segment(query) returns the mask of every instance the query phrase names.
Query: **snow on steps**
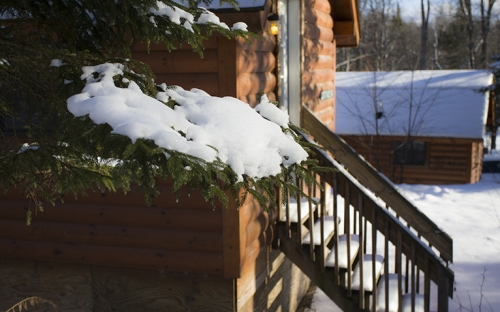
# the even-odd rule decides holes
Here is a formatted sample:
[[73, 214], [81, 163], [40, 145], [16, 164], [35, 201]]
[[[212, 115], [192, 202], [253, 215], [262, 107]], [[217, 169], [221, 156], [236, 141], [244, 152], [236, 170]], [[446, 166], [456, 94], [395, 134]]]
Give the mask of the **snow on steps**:
[[[324, 229], [324, 235], [325, 241], [329, 241], [329, 238], [333, 235], [334, 229], [334, 221], [333, 223], [334, 217], [332, 216], [325, 216]], [[321, 244], [321, 219], [317, 219], [314, 225], [313, 232], [314, 245], [316, 246], [320, 246]], [[310, 244], [311, 242], [310, 232], [309, 232], [304, 236], [303, 240], [303, 244]], [[337, 222], [340, 223], [340, 218], [338, 218]]]
[[[339, 236], [338, 254], [339, 268], [344, 269], [348, 269], [347, 245], [347, 235], [343, 235]], [[359, 236], [355, 234], [351, 235], [350, 252], [349, 262], [352, 264], [357, 255], [359, 248]], [[335, 267], [335, 246], [331, 252], [328, 256], [326, 260], [326, 266], [331, 267]]]
[[[388, 279], [389, 277], [388, 302], [388, 312], [398, 312], [399, 305], [398, 284], [398, 274], [389, 274]], [[385, 274], [381, 276], [380, 281], [377, 288], [377, 299], [376, 312], [386, 312], [385, 291]], [[404, 284], [404, 276], [403, 279]]]
[[[412, 312], [412, 308], [411, 293], [407, 294], [406, 293], [403, 297], [402, 304], [402, 312]], [[420, 294], [415, 294], [415, 307], [414, 312], [423, 312], [425, 311], [424, 306], [424, 295]]]
[[[291, 197], [289, 207], [290, 218], [290, 222], [295, 223], [299, 222], [298, 217], [298, 208], [297, 201]], [[302, 221], [308, 217], [309, 211], [309, 203], [308, 199], [304, 198], [301, 198], [300, 202], [301, 208], [301, 213], [300, 211], [301, 216], [300, 220]], [[282, 207], [282, 215], [281, 221], [286, 221], [286, 208]], [[319, 198], [314, 198], [315, 203], [319, 202]], [[315, 210], [317, 204], [313, 206], [313, 210]]]
[[[363, 286], [364, 290], [369, 292], [373, 291], [372, 265], [372, 261], [373, 255], [369, 254], [364, 255], [363, 268]], [[352, 281], [352, 290], [360, 290], [360, 267], [359, 262], [355, 268]], [[379, 275], [380, 276], [383, 265], [384, 259], [382, 255], [375, 255], [375, 275], [378, 280]]]

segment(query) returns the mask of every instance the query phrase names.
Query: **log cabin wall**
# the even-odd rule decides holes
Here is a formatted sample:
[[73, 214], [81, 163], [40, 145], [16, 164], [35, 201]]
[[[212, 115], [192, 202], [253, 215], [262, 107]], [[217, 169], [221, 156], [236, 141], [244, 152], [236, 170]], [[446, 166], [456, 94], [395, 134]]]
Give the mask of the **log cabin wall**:
[[[309, 280], [280, 253], [269, 249], [274, 236], [275, 213], [265, 211], [251, 195], [238, 210], [232, 201], [227, 208], [219, 207], [215, 209], [203, 199], [200, 193], [183, 191], [178, 200], [172, 194], [170, 181], [162, 181], [160, 195], [153, 199], [152, 206], [145, 206], [143, 195], [133, 191], [126, 195], [119, 193], [95, 193], [75, 199], [68, 197], [64, 203], [46, 207], [44, 212], [37, 213], [29, 227], [25, 225], [27, 211], [35, 207], [18, 192], [12, 191], [2, 196], [0, 214], [0, 279], [10, 282], [0, 287], [0, 309], [6, 309], [25, 297], [44, 294], [65, 311], [101, 311], [118, 310], [148, 311], [150, 304], [165, 310], [175, 310], [181, 306], [195, 309], [200, 306], [213, 307], [213, 311], [244, 311], [264, 298], [276, 305], [296, 306], [307, 289]], [[45, 290], [41, 282], [54, 279], [53, 287]], [[277, 282], [272, 288], [268, 285], [271, 272]], [[292, 286], [278, 281], [294, 279], [299, 281]], [[36, 281], [22, 283], [33, 276], [37, 276]]]
[[331, 14], [331, 7], [328, 0], [304, 0], [303, 17], [304, 22], [303, 29], [303, 75], [302, 79], [303, 89], [302, 95], [303, 103], [310, 109], [333, 131], [335, 130], [335, 56], [336, 50], [333, 29], [334, 23]]
[[254, 107], [260, 102], [260, 97], [264, 92], [270, 100], [277, 100], [274, 91], [276, 84], [276, 77], [275, 72], [276, 61], [274, 53], [276, 42], [275, 37], [264, 32], [259, 39], [251, 37], [249, 43], [240, 38], [233, 40], [220, 36], [214, 36], [205, 41], [205, 48], [202, 59], [187, 46], [183, 46], [176, 50], [170, 52], [166, 51], [162, 45], [151, 44], [148, 52], [146, 44], [142, 43], [135, 43], [133, 51], [133, 57], [148, 64], [156, 75], [156, 82], [171, 85], [178, 85], [185, 89], [199, 88], [214, 96], [229, 96], [236, 97]]
[[115, 266], [176, 271], [205, 273], [223, 276], [227, 275], [228, 268], [224, 266], [223, 214], [227, 209], [218, 208], [214, 210], [204, 199], [201, 193], [195, 191], [189, 194], [184, 190], [177, 201], [173, 194], [171, 182], [163, 181], [161, 185], [161, 194], [153, 199], [151, 207], [146, 206], [143, 194], [132, 191], [125, 195], [120, 191], [113, 193], [94, 192], [76, 199], [71, 197], [65, 198], [64, 203], [57, 203], [54, 207], [46, 203], [44, 212], [34, 213], [31, 226], [26, 226], [26, 210], [35, 211], [34, 203], [28, 200], [19, 192], [12, 191], [2, 195], [0, 205], [0, 258], [63, 262], [93, 265]]
[[398, 137], [380, 136], [377, 140], [377, 136], [364, 136], [342, 135], [342, 138], [355, 150], [376, 168], [380, 171], [395, 183], [424, 184], [461, 184], [478, 182], [481, 177], [483, 140], [471, 139], [437, 138], [421, 137], [416, 137], [412, 140], [426, 142], [426, 161], [425, 165], [405, 165], [402, 171], [402, 180], [401, 177], [401, 165], [394, 165], [394, 147], [397, 141], [406, 141], [405, 137]]
[[213, 36], [204, 42], [203, 58], [193, 51], [188, 44], [181, 46], [176, 50], [170, 51], [166, 51], [163, 45], [151, 43], [148, 50], [147, 44], [138, 42], [134, 45], [132, 54], [134, 58], [148, 64], [156, 75], [156, 83], [165, 83], [168, 85], [178, 85], [185, 89], [197, 88], [205, 91], [211, 95], [218, 96], [236, 96], [236, 71], [235, 64], [236, 60], [235, 49], [235, 41], [219, 36]]
[[260, 39], [252, 38], [247, 42], [239, 37], [236, 41], [236, 68], [237, 82], [236, 86], [237, 90], [237, 97], [244, 102], [249, 104], [254, 108], [260, 101], [260, 96], [265, 93], [270, 100], [276, 100], [275, 87], [276, 89], [276, 76], [275, 72], [276, 64], [276, 58], [274, 52], [276, 44], [276, 38], [266, 32], [260, 33]]

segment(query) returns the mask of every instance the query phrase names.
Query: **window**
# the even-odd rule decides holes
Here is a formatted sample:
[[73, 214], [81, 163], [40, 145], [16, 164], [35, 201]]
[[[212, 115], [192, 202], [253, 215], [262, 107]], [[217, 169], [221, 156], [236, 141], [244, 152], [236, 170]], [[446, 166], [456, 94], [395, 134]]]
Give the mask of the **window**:
[[427, 152], [427, 147], [425, 142], [417, 141], [406, 142], [402, 141], [396, 141], [394, 149], [394, 163], [402, 165], [404, 164], [409, 165], [425, 165]]

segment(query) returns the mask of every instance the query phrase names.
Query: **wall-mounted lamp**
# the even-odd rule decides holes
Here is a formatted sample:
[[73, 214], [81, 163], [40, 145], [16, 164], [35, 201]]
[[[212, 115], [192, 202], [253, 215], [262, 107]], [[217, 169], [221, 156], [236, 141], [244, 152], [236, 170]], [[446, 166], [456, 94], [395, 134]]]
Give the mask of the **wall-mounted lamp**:
[[278, 14], [275, 13], [271, 15], [267, 19], [269, 23], [268, 28], [269, 33], [273, 35], [278, 35], [279, 31], [279, 18]]

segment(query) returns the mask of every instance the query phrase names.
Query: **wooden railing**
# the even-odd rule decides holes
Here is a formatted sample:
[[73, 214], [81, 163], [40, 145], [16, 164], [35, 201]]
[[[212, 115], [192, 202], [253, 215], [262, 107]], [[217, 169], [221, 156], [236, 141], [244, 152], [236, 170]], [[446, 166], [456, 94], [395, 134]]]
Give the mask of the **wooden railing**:
[[[324, 151], [316, 150], [316, 156], [321, 166], [337, 168], [334, 171], [317, 175], [317, 180], [323, 185], [323, 190], [306, 186], [302, 180], [295, 183], [317, 200], [317, 205], [311, 204], [302, 199], [288, 198], [287, 203], [279, 212], [280, 228], [280, 248], [296, 264], [344, 311], [389, 311], [390, 301], [396, 300], [399, 312], [406, 304], [412, 307], [411, 311], [415, 311], [415, 307], [423, 306], [425, 311], [437, 310], [441, 312], [448, 311], [448, 297], [452, 297], [454, 276], [443, 261], [418, 236], [387, 209], [384, 203], [358, 181], [341, 165]], [[319, 233], [314, 231], [315, 224], [319, 224]], [[333, 233], [325, 229], [332, 228]]]
[[388, 179], [379, 174], [377, 170], [367, 162], [357, 153], [342, 139], [328, 128], [309, 110], [305, 107], [302, 108], [302, 125], [320, 145], [333, 155], [334, 159], [346, 167], [349, 172], [363, 185], [374, 193], [377, 197], [383, 201], [388, 209], [394, 212], [399, 219], [405, 223], [420, 237], [426, 240], [429, 246], [435, 250], [441, 259], [448, 263], [453, 261], [453, 243], [451, 237], [444, 232], [431, 220], [401, 194]]

